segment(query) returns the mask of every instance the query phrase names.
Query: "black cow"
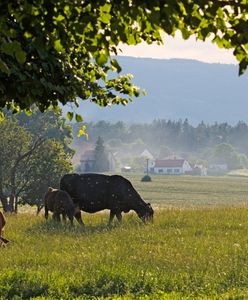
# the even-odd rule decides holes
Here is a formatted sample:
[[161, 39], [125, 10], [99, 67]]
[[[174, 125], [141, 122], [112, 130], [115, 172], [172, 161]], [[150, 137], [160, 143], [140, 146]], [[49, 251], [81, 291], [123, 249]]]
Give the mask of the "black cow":
[[[94, 213], [106, 209], [110, 210], [109, 224], [111, 224], [115, 215], [120, 223], [122, 220], [122, 212], [128, 213], [131, 209], [135, 211], [143, 222], [152, 221], [154, 212], [150, 204], [151, 203], [145, 203], [129, 181], [124, 177], [117, 175], [110, 176], [106, 175], [89, 173], [90, 174], [67, 174], [63, 176], [60, 182], [60, 189], [68, 192], [74, 202], [79, 208], [79, 209], [89, 213]], [[74, 215], [80, 223], [82, 221], [80, 212]]]
[[44, 197], [45, 217], [47, 220], [48, 216], [48, 211], [54, 212], [53, 213], [53, 219], [57, 221], [60, 221], [60, 214], [62, 214], [64, 222], [66, 221], [66, 217], [67, 215], [71, 223], [72, 226], [73, 224], [73, 220], [75, 211], [76, 211], [74, 203], [68, 193], [62, 190], [54, 189], [50, 187], [49, 187]]

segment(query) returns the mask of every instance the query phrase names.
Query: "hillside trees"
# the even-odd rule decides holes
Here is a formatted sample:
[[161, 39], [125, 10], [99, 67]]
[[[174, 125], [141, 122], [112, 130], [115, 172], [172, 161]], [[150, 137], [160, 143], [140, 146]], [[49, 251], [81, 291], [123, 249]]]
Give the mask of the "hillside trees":
[[[48, 186], [53, 185], [58, 186], [60, 177], [65, 173], [72, 170], [70, 159], [73, 153], [69, 149], [67, 145], [53, 139], [49, 139], [45, 130], [35, 131], [33, 126], [22, 127], [19, 122], [8, 116], [0, 125], [1, 142], [0, 145], [0, 199], [5, 211], [17, 212], [18, 206], [21, 199], [30, 205], [32, 201], [36, 202], [41, 200]], [[34, 124], [37, 116], [33, 115], [30, 119], [30, 125]], [[50, 125], [55, 128], [54, 121]], [[46, 123], [47, 130], [50, 123]], [[45, 113], [42, 117], [46, 118]], [[59, 135], [58, 140], [62, 137]], [[8, 196], [9, 201], [6, 200]]]
[[[34, 103], [42, 112], [51, 106], [57, 107], [59, 103], [65, 104], [71, 102], [78, 106], [78, 97], [84, 100], [89, 100], [102, 106], [118, 104], [127, 104], [134, 96], [139, 96], [140, 90], [132, 84], [130, 75], [119, 75], [121, 68], [116, 60], [110, 54], [116, 54], [121, 43], [133, 45], [143, 42], [161, 44], [163, 33], [173, 36], [179, 30], [185, 40], [192, 35], [203, 41], [209, 38], [221, 48], [233, 49], [233, 53], [239, 62], [240, 74], [244, 72], [248, 64], [248, 47], [247, 20], [248, 6], [247, 1], [231, 0], [195, 0], [168, 1], [162, 0], [147, 1], [137, 0], [98, 0], [94, 1], [86, 0], [81, 1], [51, 0], [40, 0], [36, 1], [22, 0], [2, 0], [0, 6], [0, 109], [5, 107], [15, 112], [21, 110], [31, 110]], [[108, 76], [113, 71], [115, 75]], [[77, 121], [82, 119], [76, 116]], [[69, 114], [70, 119], [74, 116]]]

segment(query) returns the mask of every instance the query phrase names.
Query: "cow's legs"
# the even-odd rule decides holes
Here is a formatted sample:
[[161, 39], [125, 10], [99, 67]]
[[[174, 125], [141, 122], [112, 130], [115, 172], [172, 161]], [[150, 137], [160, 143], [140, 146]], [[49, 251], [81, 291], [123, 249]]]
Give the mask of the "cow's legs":
[[116, 216], [117, 218], [119, 223], [121, 224], [122, 222], [122, 216], [121, 212], [117, 213], [116, 212]]
[[119, 223], [122, 223], [122, 217], [121, 212], [117, 212], [112, 210], [111, 209], [110, 214], [108, 225], [111, 225], [115, 216], [117, 217]]
[[71, 217], [70, 215], [69, 218], [71, 226], [73, 226], [73, 216]]
[[45, 217], [47, 221], [48, 218], [48, 209], [45, 205]]
[[83, 220], [82, 222], [81, 211], [79, 211], [74, 214], [74, 215], [79, 224], [84, 225]]
[[73, 226], [73, 224], [74, 214], [70, 212], [66, 212], [68, 213], [66, 214], [69, 219], [71, 226]]
[[62, 218], [64, 223], [66, 223], [66, 213], [62, 213]]
[[110, 213], [110, 215], [108, 225], [110, 226], [112, 223], [115, 216], [115, 212], [111, 210]]
[[60, 222], [61, 221], [60, 216], [61, 215], [57, 213], [53, 213], [53, 220]]

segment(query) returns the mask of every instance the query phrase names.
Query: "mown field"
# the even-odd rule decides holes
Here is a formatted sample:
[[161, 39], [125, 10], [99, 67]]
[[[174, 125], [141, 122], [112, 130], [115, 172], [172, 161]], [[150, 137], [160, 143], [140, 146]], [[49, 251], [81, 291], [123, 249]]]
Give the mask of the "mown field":
[[6, 237], [13, 241], [8, 246], [0, 249], [0, 299], [148, 299], [248, 299], [248, 178], [182, 177], [153, 177], [152, 183], [142, 183], [138, 175], [129, 178], [145, 200], [151, 202], [155, 208], [154, 224], [142, 225], [135, 213], [124, 215], [122, 226], [116, 224], [110, 228], [106, 224], [109, 216], [105, 212], [92, 215], [83, 214], [86, 227], [82, 229], [78, 224], [72, 228], [68, 225], [58, 225], [50, 221], [46, 223], [42, 214], [38, 217], [31, 211], [22, 210], [20, 214], [7, 216]]
[[141, 175], [133, 175], [131, 176], [126, 176], [133, 184], [145, 201], [153, 203], [156, 207], [197, 208], [219, 206], [239, 206], [248, 204], [248, 177], [202, 177], [180, 176], [152, 176], [152, 182], [148, 182], [144, 183], [140, 181]]

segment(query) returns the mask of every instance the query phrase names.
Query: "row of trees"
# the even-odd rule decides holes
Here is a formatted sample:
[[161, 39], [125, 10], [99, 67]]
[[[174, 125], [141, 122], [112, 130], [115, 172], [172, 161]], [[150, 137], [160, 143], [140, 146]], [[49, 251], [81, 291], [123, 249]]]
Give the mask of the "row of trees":
[[35, 204], [40, 208], [43, 196], [49, 186], [58, 187], [61, 176], [65, 173], [72, 171], [71, 159], [73, 152], [68, 146], [72, 136], [71, 131], [61, 116], [57, 115], [52, 112], [47, 112], [45, 115], [37, 111], [30, 118], [23, 113], [14, 118], [9, 115], [4, 121], [0, 122], [0, 134], [1, 138], [0, 149], [0, 198], [4, 211], [17, 212], [19, 204], [27, 203], [32, 205]]
[[[163, 151], [162, 147], [167, 146], [173, 151], [190, 152], [199, 152], [203, 151], [207, 148], [211, 148], [218, 144], [226, 143], [233, 145], [238, 151], [248, 155], [248, 125], [244, 122], [240, 121], [235, 125], [231, 125], [227, 123], [221, 123], [207, 124], [202, 122], [196, 126], [191, 125], [186, 118], [184, 121], [180, 120], [176, 121], [168, 120], [155, 120], [151, 123], [139, 124], [133, 124], [129, 125], [122, 122], [113, 123], [102, 121], [95, 123], [87, 123], [87, 131], [89, 134], [89, 142], [94, 143], [100, 135], [112, 148], [116, 147], [125, 149], [126, 152], [128, 144], [131, 152], [133, 148], [143, 149], [147, 147], [158, 156], [160, 156], [160, 152]], [[75, 135], [78, 130], [79, 125], [75, 123], [74, 128]], [[78, 139], [78, 146], [80, 145], [80, 141]]]

